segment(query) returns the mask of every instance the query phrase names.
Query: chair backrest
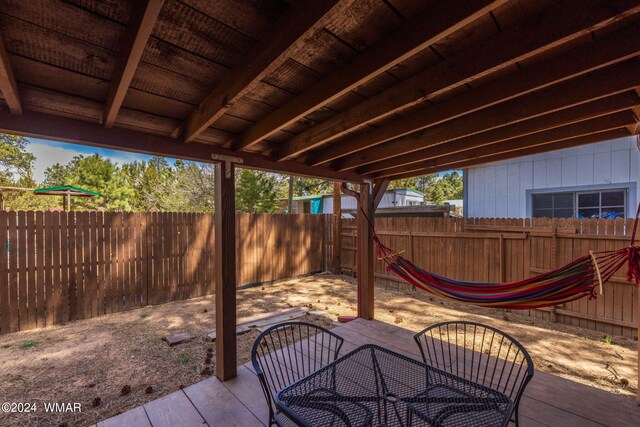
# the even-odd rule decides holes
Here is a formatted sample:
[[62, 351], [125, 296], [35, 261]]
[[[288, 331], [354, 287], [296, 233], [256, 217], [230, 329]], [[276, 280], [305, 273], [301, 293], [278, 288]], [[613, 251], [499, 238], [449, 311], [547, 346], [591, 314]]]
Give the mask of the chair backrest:
[[509, 335], [495, 328], [477, 323], [469, 322], [453, 321], [433, 325], [416, 334], [414, 338], [419, 347], [424, 361], [430, 365], [453, 374], [500, 391], [509, 396], [516, 406], [524, 389], [534, 373], [533, 363], [530, 356], [524, 347]]
[[270, 413], [272, 420], [274, 407], [273, 398], [278, 391], [321, 368], [336, 359], [343, 342], [343, 338], [328, 330], [316, 325], [304, 322], [285, 322], [271, 327], [261, 333], [254, 343], [251, 356], [254, 369], [259, 378], [270, 409]]

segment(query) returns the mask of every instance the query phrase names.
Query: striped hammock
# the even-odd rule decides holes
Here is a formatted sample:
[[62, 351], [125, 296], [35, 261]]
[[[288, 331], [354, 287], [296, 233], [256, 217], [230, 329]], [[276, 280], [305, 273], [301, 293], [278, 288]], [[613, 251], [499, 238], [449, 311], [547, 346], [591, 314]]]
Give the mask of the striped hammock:
[[640, 247], [633, 245], [635, 234], [632, 238], [630, 246], [616, 250], [599, 252], [592, 252], [577, 259], [564, 266], [525, 280], [506, 283], [484, 283], [459, 281], [443, 277], [426, 271], [387, 247], [374, 235], [378, 258], [386, 263], [388, 269], [413, 286], [436, 295], [455, 301], [493, 308], [514, 309], [532, 309], [563, 304], [583, 297], [596, 298], [596, 286], [602, 294], [602, 284], [611, 278], [624, 264], [628, 264], [627, 279], [640, 283]]

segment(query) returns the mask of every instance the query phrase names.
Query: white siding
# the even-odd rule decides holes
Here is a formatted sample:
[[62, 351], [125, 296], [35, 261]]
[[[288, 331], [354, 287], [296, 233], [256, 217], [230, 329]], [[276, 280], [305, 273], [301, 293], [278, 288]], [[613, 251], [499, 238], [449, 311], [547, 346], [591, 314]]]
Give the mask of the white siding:
[[635, 213], [636, 206], [630, 206], [640, 199], [638, 184], [640, 180], [640, 155], [636, 142], [636, 136], [621, 139], [513, 159], [472, 168], [465, 170], [467, 187], [465, 205], [466, 215], [472, 217], [528, 217], [528, 190], [560, 189], [567, 188], [571, 190], [586, 186], [609, 185], [635, 183], [635, 193], [629, 195], [628, 214]]
[[[381, 200], [379, 207], [407, 206], [409, 201], [416, 203], [424, 202], [424, 197], [412, 192], [405, 194], [404, 191], [400, 192], [386, 191]], [[357, 202], [355, 198], [347, 195], [342, 195], [341, 202], [341, 208], [346, 210], [357, 209]], [[323, 213], [333, 213], [333, 196], [323, 196]]]

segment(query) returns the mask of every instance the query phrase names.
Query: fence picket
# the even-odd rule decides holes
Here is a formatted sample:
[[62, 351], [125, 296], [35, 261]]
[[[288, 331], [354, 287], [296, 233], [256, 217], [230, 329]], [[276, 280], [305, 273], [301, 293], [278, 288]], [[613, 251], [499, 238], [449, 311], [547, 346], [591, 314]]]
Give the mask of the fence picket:
[[[214, 293], [214, 265], [212, 256], [215, 246], [212, 215], [187, 213], [141, 213], [137, 214], [81, 212], [0, 212], [0, 243], [6, 246], [0, 252], [0, 334], [132, 309], [147, 305]], [[591, 250], [613, 249], [627, 244], [633, 222], [628, 220], [513, 220], [493, 219], [377, 218], [376, 227], [382, 240], [417, 263], [436, 273], [467, 280], [519, 280], [565, 263]], [[258, 215], [240, 214], [237, 219], [238, 253], [238, 286], [324, 270], [331, 259], [332, 220], [320, 215]], [[530, 310], [530, 315], [602, 331], [607, 334], [635, 336], [638, 317], [637, 289], [626, 281], [624, 272], [619, 272], [605, 287], [605, 293], [595, 301], [583, 299], [552, 310]], [[355, 220], [346, 218], [342, 223], [342, 271], [355, 272]], [[376, 279], [407, 288], [379, 264], [376, 268]]]
[[7, 221], [9, 213], [5, 211], [0, 211], [0, 333], [4, 334], [10, 331], [10, 298], [9, 287], [10, 283], [9, 279], [8, 238]]

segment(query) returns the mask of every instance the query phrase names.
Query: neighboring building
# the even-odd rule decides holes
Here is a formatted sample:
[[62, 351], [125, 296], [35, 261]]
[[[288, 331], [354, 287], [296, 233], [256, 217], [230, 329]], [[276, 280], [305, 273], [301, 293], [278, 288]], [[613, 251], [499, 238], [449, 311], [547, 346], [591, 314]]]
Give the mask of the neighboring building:
[[640, 179], [640, 155], [637, 136], [625, 138], [487, 164], [464, 170], [464, 214], [468, 217], [492, 217], [521, 218], [544, 217], [610, 218], [623, 218], [635, 216], [639, 195], [638, 183]]
[[463, 199], [448, 199], [450, 200], [445, 200], [441, 203], [446, 204], [448, 204], [452, 206], [453, 206], [453, 213], [457, 216], [464, 216], [464, 203]]
[[[405, 206], [413, 206], [424, 205], [424, 193], [414, 189], [409, 188], [387, 189], [382, 199], [379, 206], [381, 208]], [[333, 213], [333, 195], [311, 195], [309, 196], [301, 196], [293, 198], [293, 213]], [[356, 199], [347, 195], [342, 195], [341, 208], [344, 210], [349, 210], [356, 209]], [[287, 207], [287, 199], [282, 199], [279, 201], [280, 211], [286, 211]]]

